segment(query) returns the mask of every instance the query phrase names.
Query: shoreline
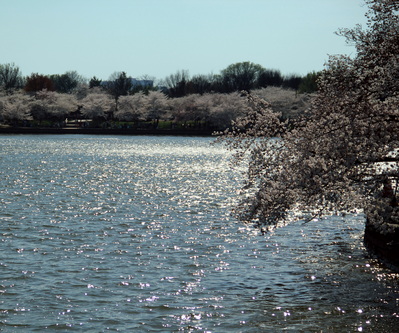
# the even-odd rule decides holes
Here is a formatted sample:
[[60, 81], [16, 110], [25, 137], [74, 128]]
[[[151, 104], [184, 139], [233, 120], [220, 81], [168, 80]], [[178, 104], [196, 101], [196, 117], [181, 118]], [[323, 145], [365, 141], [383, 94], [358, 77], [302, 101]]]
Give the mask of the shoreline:
[[172, 136], [213, 136], [214, 130], [206, 129], [194, 129], [190, 128], [178, 129], [125, 129], [105, 128], [107, 129], [99, 128], [71, 128], [65, 127], [61, 128], [43, 127], [0, 127], [0, 134], [80, 134], [103, 135], [149, 135]]

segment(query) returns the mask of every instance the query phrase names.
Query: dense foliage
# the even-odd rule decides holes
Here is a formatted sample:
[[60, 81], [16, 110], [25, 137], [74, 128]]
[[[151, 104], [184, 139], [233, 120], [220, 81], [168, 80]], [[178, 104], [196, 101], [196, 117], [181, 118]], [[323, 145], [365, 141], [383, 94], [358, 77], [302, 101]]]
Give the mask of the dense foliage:
[[344, 55], [331, 57], [318, 78], [318, 93], [309, 112], [292, 124], [287, 122], [266, 102], [253, 94], [246, 96], [251, 107], [247, 114], [235, 122], [233, 129], [226, 133], [224, 140], [237, 152], [237, 162], [248, 161], [248, 176], [243, 193], [243, 201], [237, 211], [243, 219], [253, 221], [261, 228], [275, 225], [282, 221], [304, 217], [297, 212], [304, 212], [310, 216], [362, 208], [366, 209], [369, 216], [378, 215], [374, 220], [382, 225], [383, 213], [388, 213], [391, 222], [398, 223], [399, 212], [396, 202], [396, 191], [399, 167], [397, 158], [397, 150], [399, 146], [399, 2], [395, 0], [366, 0], [370, 8], [366, 31], [359, 26], [352, 29], [345, 29], [338, 32], [356, 46], [357, 52], [353, 58]]

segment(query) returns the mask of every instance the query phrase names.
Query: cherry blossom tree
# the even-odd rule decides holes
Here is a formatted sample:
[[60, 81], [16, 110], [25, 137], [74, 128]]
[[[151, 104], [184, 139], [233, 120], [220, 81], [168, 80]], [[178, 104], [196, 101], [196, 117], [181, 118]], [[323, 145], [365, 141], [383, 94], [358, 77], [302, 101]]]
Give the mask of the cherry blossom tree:
[[172, 116], [175, 121], [181, 121], [185, 122], [189, 121], [202, 120], [208, 118], [209, 111], [208, 108], [208, 104], [210, 101], [207, 94], [202, 96], [197, 94], [192, 94], [184, 97], [176, 98], [170, 100], [172, 111]]
[[301, 115], [306, 110], [310, 107], [312, 94], [298, 94], [295, 90], [291, 89], [285, 89], [281, 87], [269, 86], [270, 87], [255, 90], [251, 93], [267, 101], [271, 104], [272, 110], [281, 114], [282, 119], [295, 118]]
[[396, 196], [399, 173], [397, 154], [399, 143], [399, 2], [395, 0], [366, 0], [369, 8], [367, 29], [363, 30], [360, 26], [350, 29], [340, 30], [339, 34], [355, 45], [357, 52], [353, 58], [344, 55], [331, 57], [318, 79], [318, 93], [310, 109], [292, 125], [282, 119], [280, 114], [274, 111], [269, 103], [255, 95], [247, 95], [249, 109], [245, 116], [234, 122], [233, 128], [225, 133], [223, 139], [236, 153], [236, 163], [247, 162], [247, 176], [242, 192], [243, 196], [237, 212], [242, 219], [255, 222], [263, 230], [280, 222], [299, 218], [316, 216], [362, 208], [382, 228], [385, 212], [397, 224], [399, 215]]
[[52, 120], [63, 121], [67, 118], [69, 114], [77, 109], [77, 105], [76, 96], [69, 94], [62, 94], [52, 91], [48, 91], [45, 89], [36, 93], [34, 101], [31, 104], [31, 114], [34, 119], [41, 120]]
[[146, 118], [154, 120], [154, 126], [157, 127], [160, 119], [162, 119], [167, 113], [169, 109], [168, 98], [164, 93], [157, 91], [150, 91], [146, 97]]
[[115, 114], [115, 118], [124, 121], [130, 121], [137, 122], [141, 118], [143, 118], [146, 112], [146, 108], [147, 100], [146, 96], [143, 92], [139, 92], [133, 95], [120, 96], [118, 102], [118, 108]]
[[82, 109], [81, 109], [83, 116], [89, 119], [100, 119], [98, 118], [107, 119], [108, 115], [115, 106], [113, 99], [107, 94], [102, 92], [95, 90], [78, 102], [82, 105]]
[[238, 117], [245, 113], [246, 109], [248, 108], [243, 97], [241, 93], [234, 92], [229, 94], [223, 94], [219, 93], [210, 95], [210, 103], [209, 111], [208, 120], [210, 124], [215, 130], [219, 130], [228, 126]]
[[227, 94], [215, 93], [201, 95], [197, 94], [194, 94], [183, 97], [171, 99], [169, 101], [171, 109], [171, 117], [178, 122], [185, 122], [194, 121], [198, 127], [201, 124], [211, 127], [215, 130], [220, 130], [226, 128], [231, 124], [232, 120], [241, 115], [246, 107], [245, 102], [240, 93], [234, 93]]
[[32, 119], [30, 111], [31, 111], [31, 105], [34, 99], [30, 96], [20, 92], [18, 92], [11, 95], [4, 96], [0, 98], [0, 120], [8, 124], [17, 124], [25, 120], [30, 120]]

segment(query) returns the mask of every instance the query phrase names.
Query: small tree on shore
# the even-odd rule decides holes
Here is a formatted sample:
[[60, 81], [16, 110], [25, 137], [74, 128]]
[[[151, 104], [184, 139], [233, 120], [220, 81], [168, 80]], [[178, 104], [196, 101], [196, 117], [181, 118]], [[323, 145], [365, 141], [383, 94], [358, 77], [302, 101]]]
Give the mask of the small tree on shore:
[[225, 69], [221, 71], [223, 83], [227, 92], [240, 91], [249, 91], [257, 87], [260, 77], [266, 73], [264, 68], [261, 65], [250, 62], [241, 62], [230, 65]]
[[45, 90], [50, 91], [54, 91], [54, 84], [52, 80], [47, 76], [35, 73], [32, 73], [31, 76], [30, 76], [26, 78], [26, 83], [24, 89], [25, 91], [33, 94], [39, 91]]
[[[249, 157], [247, 179], [244, 192], [246, 196], [238, 208], [238, 212], [242, 219], [253, 221], [261, 228], [275, 225], [279, 222], [297, 218], [295, 212], [305, 212], [313, 216], [360, 208], [366, 209], [368, 214], [381, 210], [381, 204], [391, 204], [396, 194], [389, 184], [397, 184], [399, 176], [397, 153], [399, 145], [399, 2], [395, 0], [366, 0], [370, 8], [368, 15], [368, 29], [362, 30], [360, 26], [338, 32], [357, 47], [356, 57], [338, 56], [331, 57], [325, 69], [320, 74], [318, 82], [318, 92], [312, 107], [306, 115], [295, 122], [295, 128], [289, 127], [270, 106], [267, 102], [255, 96], [248, 95], [250, 110], [244, 117], [235, 122], [232, 130], [225, 134], [224, 140], [237, 151], [236, 162], [243, 161], [245, 156]], [[382, 189], [391, 188], [389, 202], [385, 201]]]
[[178, 71], [174, 74], [172, 74], [167, 77], [166, 77], [164, 81], [168, 90], [168, 96], [171, 97], [182, 97], [186, 95], [187, 91], [187, 84], [189, 81], [189, 72], [186, 70], [180, 70], [182, 71]]
[[94, 76], [90, 79], [89, 84], [89, 88], [101, 87], [102, 82], [103, 81], [95, 76]]
[[[108, 93], [114, 97], [115, 103], [115, 111], [119, 110], [118, 109], [118, 100], [120, 96], [127, 96], [130, 92], [132, 88], [132, 83], [131, 78], [127, 76], [126, 72], [114, 72], [106, 83], [105, 86]], [[112, 119], [114, 113], [110, 113]]]
[[75, 71], [67, 71], [67, 72], [61, 75], [55, 74], [56, 75], [51, 75], [50, 78], [52, 81], [54, 86], [54, 90], [58, 92], [59, 93], [72, 93], [78, 86], [83, 84], [85, 81], [85, 79]]
[[12, 63], [7, 63], [9, 64], [0, 64], [0, 87], [9, 92], [10, 90], [21, 88], [23, 85], [23, 80], [22, 75], [19, 69], [19, 67]]

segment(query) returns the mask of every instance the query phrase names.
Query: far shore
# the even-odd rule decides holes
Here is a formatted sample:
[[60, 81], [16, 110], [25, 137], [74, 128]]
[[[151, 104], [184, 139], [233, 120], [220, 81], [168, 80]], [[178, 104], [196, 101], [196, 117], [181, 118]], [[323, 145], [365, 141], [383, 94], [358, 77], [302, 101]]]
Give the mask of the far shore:
[[142, 129], [110, 128], [75, 128], [65, 127], [61, 128], [47, 127], [4, 127], [0, 126], [0, 134], [80, 134], [103, 135], [141, 135], [186, 136], [212, 136], [214, 131], [210, 129], [195, 129], [191, 128], [173, 129]]

